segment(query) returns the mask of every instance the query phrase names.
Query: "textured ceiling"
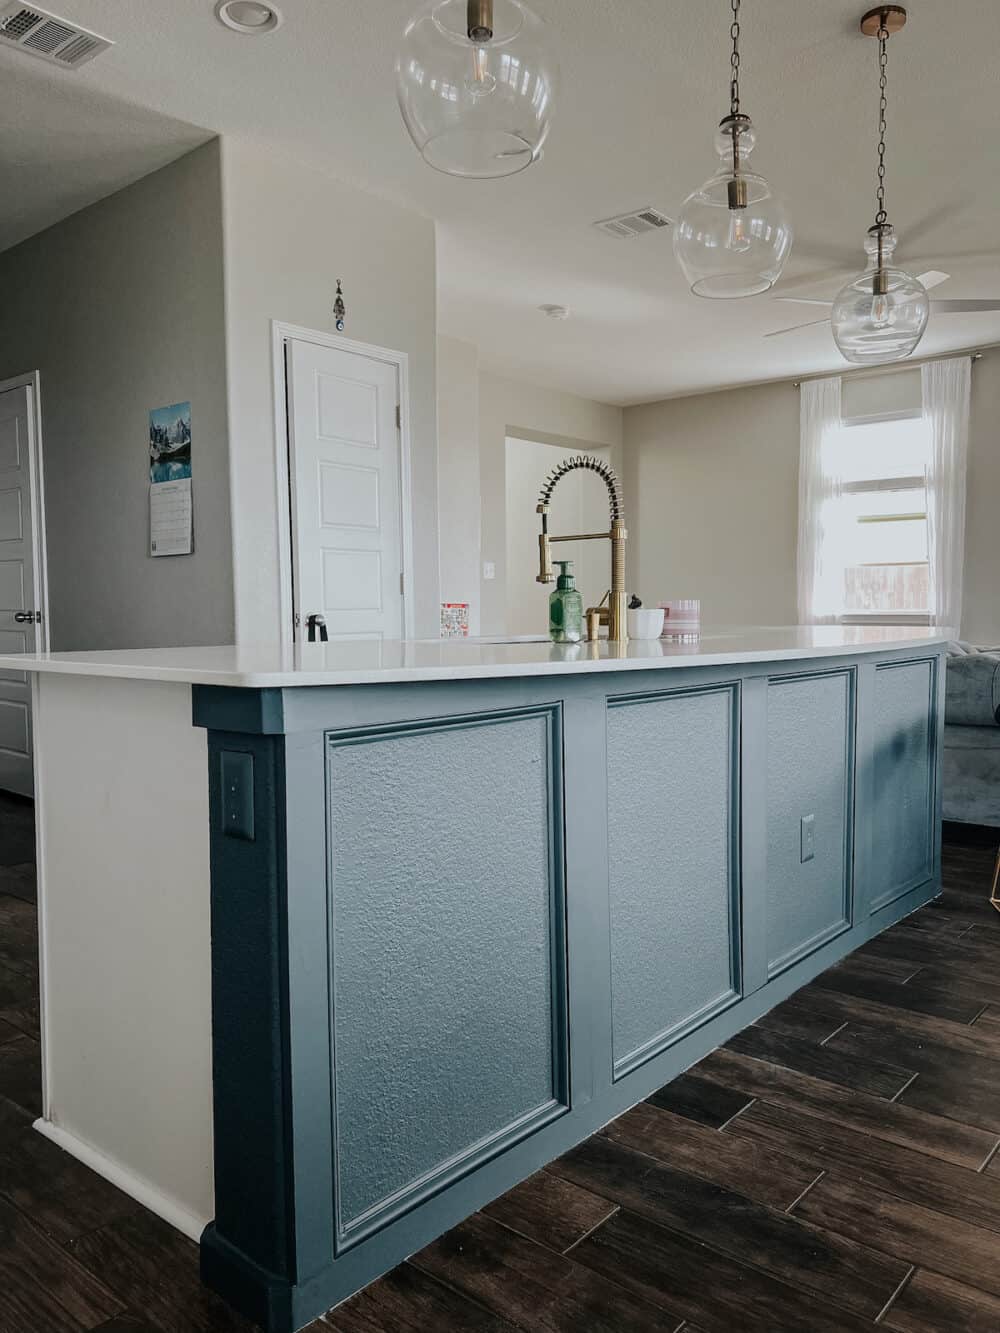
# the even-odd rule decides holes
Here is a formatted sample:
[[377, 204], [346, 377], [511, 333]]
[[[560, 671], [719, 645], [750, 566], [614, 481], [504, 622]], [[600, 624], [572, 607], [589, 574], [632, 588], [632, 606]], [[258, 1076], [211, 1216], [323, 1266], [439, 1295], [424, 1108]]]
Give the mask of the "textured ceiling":
[[[766, 296], [739, 302], [703, 302], [689, 295], [673, 261], [669, 232], [618, 243], [591, 230], [595, 219], [650, 204], [673, 216], [684, 196], [713, 171], [713, 127], [726, 109], [728, 5], [721, 0], [533, 0], [558, 42], [563, 86], [543, 162], [503, 182], [462, 182], [426, 169], [406, 137], [395, 102], [391, 61], [411, 0], [281, 0], [285, 26], [265, 39], [236, 36], [216, 23], [211, 0], [51, 0], [51, 7], [116, 40], [116, 48], [73, 75], [1, 51], [0, 114], [34, 124], [38, 150], [0, 200], [0, 240], [21, 234], [33, 218], [88, 202], [116, 172], [138, 174], [128, 152], [153, 167], [174, 137], [174, 156], [190, 128], [159, 126], [137, 108], [260, 142], [438, 219], [441, 330], [478, 343], [485, 363], [502, 372], [620, 403], [843, 366], [825, 327], [769, 342], [761, 334], [809, 316]], [[861, 6], [844, 0], [748, 0], [744, 5], [744, 104], [760, 131], [755, 162], [787, 196], [798, 235], [781, 289], [789, 293], [830, 295], [863, 260], [861, 241], [871, 218], [876, 93], [874, 44], [856, 33]], [[935, 296], [1000, 296], [995, 52], [1000, 44], [1000, 7], [995, 0], [913, 0], [910, 25], [890, 46], [889, 210], [901, 239], [897, 258], [914, 271], [941, 267], [954, 276]], [[1000, 314], [934, 317], [920, 354], [1000, 340]], [[80, 113], [89, 91], [124, 100], [119, 127], [104, 100], [92, 97], [89, 114], [101, 120], [95, 143]], [[543, 301], [568, 305], [574, 317], [557, 323], [536, 312]], [[24, 116], [9, 103], [34, 84], [33, 115]], [[0, 163], [6, 184], [12, 166], [8, 133]]]

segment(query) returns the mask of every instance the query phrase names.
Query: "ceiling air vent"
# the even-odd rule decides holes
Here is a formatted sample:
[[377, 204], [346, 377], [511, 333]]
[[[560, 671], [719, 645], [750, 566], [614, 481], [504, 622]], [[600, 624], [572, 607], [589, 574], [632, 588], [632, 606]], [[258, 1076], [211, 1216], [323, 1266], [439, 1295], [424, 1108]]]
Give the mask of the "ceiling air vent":
[[16, 3], [4, 3], [0, 0], [0, 39], [28, 54], [34, 55], [65, 67], [77, 68], [113, 45], [111, 41], [34, 6], [26, 6]]
[[654, 208], [645, 208], [634, 212], [599, 221], [593, 224], [598, 230], [615, 239], [627, 239], [670, 227], [672, 219]]

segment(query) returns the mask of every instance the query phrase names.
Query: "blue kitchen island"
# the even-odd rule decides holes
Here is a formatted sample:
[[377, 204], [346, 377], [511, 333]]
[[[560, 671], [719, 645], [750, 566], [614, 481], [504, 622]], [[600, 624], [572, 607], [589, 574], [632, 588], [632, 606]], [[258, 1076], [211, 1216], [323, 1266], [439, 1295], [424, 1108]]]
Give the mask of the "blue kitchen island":
[[[36, 676], [42, 779], [62, 760], [60, 732], [81, 676], [135, 691], [133, 717], [141, 715], [143, 682], [182, 691], [206, 743], [204, 824], [210, 879], [211, 1100], [215, 1136], [213, 1213], [201, 1241], [204, 1280], [273, 1333], [291, 1333], [658, 1088], [836, 961], [940, 892], [940, 769], [944, 635], [930, 629], [721, 630], [694, 644], [307, 644], [292, 661], [222, 649], [56, 656], [25, 661]], [[61, 1075], [59, 1034], [53, 1034], [48, 1119], [59, 1141], [59, 1078], [73, 1106], [72, 1070]], [[166, 715], [156, 726], [160, 770], [172, 770]], [[45, 885], [56, 954], [61, 884]], [[55, 1025], [73, 990], [52, 977]], [[41, 781], [42, 828], [61, 822]], [[174, 1200], [182, 1191], [165, 1177], [150, 1183]], [[110, 1055], [104, 1077], [110, 1099], [116, 1076]], [[108, 972], [79, 986], [115, 985]], [[114, 1162], [125, 1149], [96, 1145]]]

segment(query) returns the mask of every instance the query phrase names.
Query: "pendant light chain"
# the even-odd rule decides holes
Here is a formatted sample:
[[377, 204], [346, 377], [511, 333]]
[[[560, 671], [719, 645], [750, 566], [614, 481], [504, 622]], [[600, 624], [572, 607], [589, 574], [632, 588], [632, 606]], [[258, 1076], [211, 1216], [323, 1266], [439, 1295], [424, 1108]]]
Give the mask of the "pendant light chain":
[[876, 198], [877, 206], [875, 221], [876, 226], [881, 227], [885, 225], [887, 220], [885, 205], [885, 162], [887, 119], [887, 49], [889, 33], [883, 16], [878, 32], [880, 77], [879, 81], [880, 93], [878, 129], [879, 133]]
[[731, 57], [731, 116], [737, 116], [740, 111], [740, 51], [739, 46], [741, 31], [739, 15], [742, 0], [731, 0], [731, 5], [733, 17], [731, 25], [732, 52]]

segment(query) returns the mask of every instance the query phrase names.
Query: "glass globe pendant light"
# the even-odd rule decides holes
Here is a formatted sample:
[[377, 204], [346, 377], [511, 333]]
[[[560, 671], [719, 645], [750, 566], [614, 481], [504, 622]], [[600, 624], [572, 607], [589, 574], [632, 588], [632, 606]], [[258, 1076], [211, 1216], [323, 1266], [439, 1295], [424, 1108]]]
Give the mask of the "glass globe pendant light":
[[418, 150], [430, 166], [448, 174], [470, 178], [492, 178], [515, 174], [539, 159], [548, 131], [559, 71], [547, 41], [545, 24], [520, 0], [431, 0], [415, 14], [405, 31], [396, 64], [397, 95], [404, 122]]
[[748, 159], [756, 143], [756, 133], [749, 117], [740, 111], [740, 0], [732, 0], [730, 114], [721, 121], [714, 143], [721, 162], [713, 177], [684, 200], [673, 231], [674, 254], [695, 295], [711, 298], [736, 298], [760, 294], [770, 289], [780, 276], [792, 247], [793, 229], [782, 200], [763, 177], [748, 167]]
[[840, 291], [833, 304], [831, 318], [832, 332], [838, 348], [848, 361], [858, 364], [878, 364], [902, 359], [914, 352], [926, 329], [930, 306], [926, 289], [918, 279], [891, 264], [897, 240], [885, 208], [885, 149], [887, 98], [887, 47], [889, 35], [900, 30], [906, 21], [906, 10], [899, 6], [885, 5], [864, 15], [861, 26], [864, 34], [878, 37], [880, 78], [879, 131], [875, 220], [865, 239], [868, 267]]

